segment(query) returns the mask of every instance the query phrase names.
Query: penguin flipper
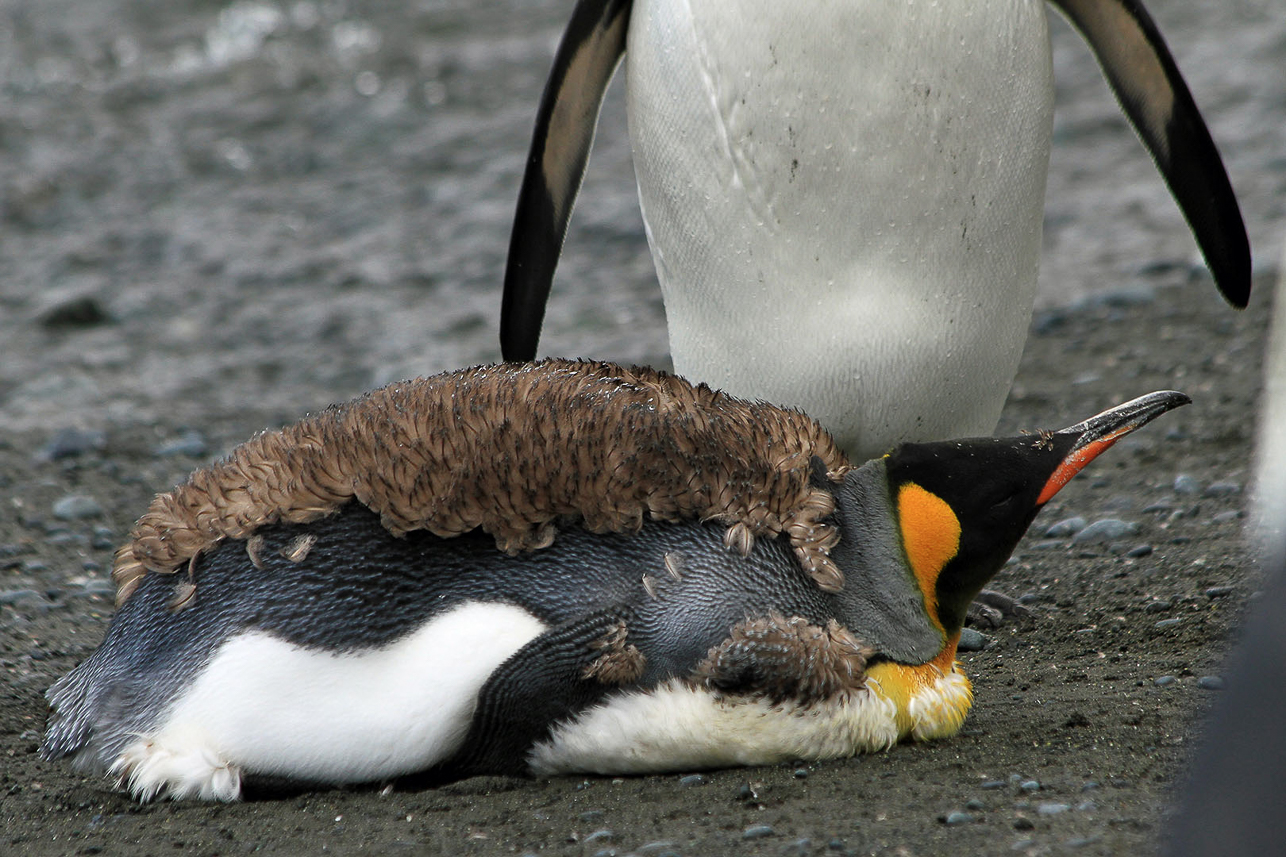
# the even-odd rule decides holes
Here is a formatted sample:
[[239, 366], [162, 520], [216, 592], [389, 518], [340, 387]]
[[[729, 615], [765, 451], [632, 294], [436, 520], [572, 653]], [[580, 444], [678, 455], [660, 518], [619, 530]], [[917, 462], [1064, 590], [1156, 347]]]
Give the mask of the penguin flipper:
[[603, 97], [625, 50], [627, 26], [633, 0], [579, 0], [557, 51], [551, 73], [542, 96], [518, 201], [507, 262], [502, 303], [500, 336], [503, 359], [510, 361], [534, 360], [546, 304], [572, 210], [584, 176]]
[[1161, 34], [1140, 0], [1050, 0], [1082, 34], [1093, 50], [1120, 104], [1156, 163], [1192, 229], [1221, 294], [1237, 308], [1246, 307], [1251, 287], [1250, 247], [1241, 213], [1224, 164], [1195, 102]]
[[642, 673], [645, 657], [628, 640], [628, 610], [622, 608], [595, 612], [587, 617], [547, 631], [521, 648], [492, 673], [479, 693], [473, 721], [459, 752], [438, 770], [451, 776], [498, 775], [529, 775], [527, 756], [534, 745], [548, 736], [557, 724], [577, 715], [615, 689], [633, 682]]

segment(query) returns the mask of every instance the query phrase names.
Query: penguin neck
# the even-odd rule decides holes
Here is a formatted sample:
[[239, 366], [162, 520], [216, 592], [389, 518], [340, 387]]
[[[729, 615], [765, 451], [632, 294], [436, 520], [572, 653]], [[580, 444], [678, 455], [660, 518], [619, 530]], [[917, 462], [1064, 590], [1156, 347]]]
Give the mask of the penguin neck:
[[878, 458], [850, 471], [836, 490], [835, 520], [842, 537], [830, 554], [844, 573], [844, 588], [836, 595], [838, 619], [849, 628], [862, 630], [863, 641], [874, 648], [879, 656], [904, 664], [924, 664], [941, 656], [952, 644], [952, 635], [947, 634], [936, 620], [903, 549], [895, 506], [889, 491], [884, 461]]

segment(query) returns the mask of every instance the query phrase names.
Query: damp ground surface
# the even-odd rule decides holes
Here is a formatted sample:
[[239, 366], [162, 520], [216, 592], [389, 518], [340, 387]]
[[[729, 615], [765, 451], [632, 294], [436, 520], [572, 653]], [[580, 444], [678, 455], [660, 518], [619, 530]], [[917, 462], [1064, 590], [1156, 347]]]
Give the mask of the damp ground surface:
[[[1172, 797], [1217, 690], [1228, 640], [1260, 581], [1244, 532], [1262, 346], [1286, 200], [1285, 101], [1264, 72], [1286, 56], [1286, 17], [1274, 0], [1220, 5], [1151, 3], [1224, 150], [1257, 247], [1256, 298], [1239, 314], [1219, 301], [1178, 214], [1074, 33], [1055, 28], [1055, 72], [1060, 83], [1039, 312], [1000, 431], [1061, 427], [1152, 389], [1179, 388], [1195, 399], [1098, 459], [1044, 510], [993, 587], [1021, 599], [1031, 616], [985, 633], [985, 648], [961, 657], [977, 691], [974, 710], [958, 738], [842, 762], [627, 778], [474, 779], [435, 789], [329, 791], [230, 806], [132, 802], [103, 782], [38, 759], [46, 687], [94, 649], [110, 617], [110, 557], [150, 498], [254, 433], [386, 382], [498, 358], [495, 331], [501, 270], [532, 112], [568, 3], [190, 3], [0, 2], [0, 721], [0, 854], [477, 853], [823, 854], [1152, 853], [1170, 828]], [[637, 210], [619, 92], [609, 104], [546, 327], [545, 352], [667, 365], [663, 315]]]

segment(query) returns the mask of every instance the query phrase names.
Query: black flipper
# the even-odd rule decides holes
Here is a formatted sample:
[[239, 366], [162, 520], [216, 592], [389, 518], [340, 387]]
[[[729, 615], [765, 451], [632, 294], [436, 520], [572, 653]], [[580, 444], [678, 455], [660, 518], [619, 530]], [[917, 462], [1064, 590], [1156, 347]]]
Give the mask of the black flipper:
[[1250, 246], [1236, 197], [1216, 146], [1187, 86], [1156, 25], [1139, 0], [1050, 0], [1084, 36], [1095, 54], [1120, 104], [1156, 163], [1189, 224], [1221, 293], [1234, 307], [1245, 308], [1251, 288]]
[[505, 361], [534, 360], [551, 285], [574, 203], [583, 179], [593, 141], [599, 111], [609, 83], [625, 51], [627, 26], [633, 0], [579, 0], [560, 44], [540, 104], [523, 182], [520, 190], [507, 263], [501, 312], [501, 349]]
[[479, 693], [476, 712], [461, 750], [438, 770], [452, 777], [480, 775], [528, 775], [527, 758], [533, 745], [547, 738], [554, 726], [579, 714], [621, 685], [586, 674], [605, 655], [605, 641], [622, 641], [621, 628], [627, 628], [628, 610], [601, 611], [545, 633], [528, 643], [493, 672]]

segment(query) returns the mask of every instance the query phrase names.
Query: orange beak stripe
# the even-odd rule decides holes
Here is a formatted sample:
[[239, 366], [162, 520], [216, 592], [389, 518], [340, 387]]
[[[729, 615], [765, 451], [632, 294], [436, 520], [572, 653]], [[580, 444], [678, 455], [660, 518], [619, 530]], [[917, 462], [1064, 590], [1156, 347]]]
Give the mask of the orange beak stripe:
[[1049, 500], [1092, 460], [1115, 443], [1122, 436], [1132, 431], [1137, 426], [1131, 425], [1121, 428], [1101, 438], [1096, 439], [1075, 450], [1063, 461], [1049, 478], [1037, 499], [1037, 504], [1042, 505]]

